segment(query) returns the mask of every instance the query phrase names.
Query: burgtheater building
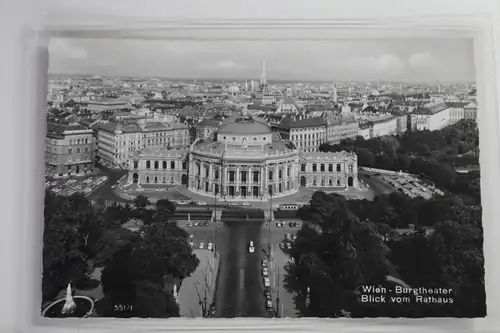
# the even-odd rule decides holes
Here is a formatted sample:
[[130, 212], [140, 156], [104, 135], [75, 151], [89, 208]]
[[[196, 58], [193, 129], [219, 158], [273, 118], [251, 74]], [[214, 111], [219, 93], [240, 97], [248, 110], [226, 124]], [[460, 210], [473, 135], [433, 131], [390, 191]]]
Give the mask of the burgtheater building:
[[194, 193], [234, 201], [242, 200], [249, 201], [262, 200], [294, 194], [302, 187], [339, 189], [337, 188], [358, 187], [357, 168], [357, 157], [354, 153], [342, 152], [331, 153], [311, 152], [299, 152], [293, 144], [282, 140], [277, 133], [272, 132], [264, 120], [243, 112], [239, 115], [231, 118], [220, 125], [214, 139], [206, 140], [197, 139], [188, 150], [144, 149], [135, 153], [129, 161], [129, 182], [146, 186], [150, 184], [185, 185]]

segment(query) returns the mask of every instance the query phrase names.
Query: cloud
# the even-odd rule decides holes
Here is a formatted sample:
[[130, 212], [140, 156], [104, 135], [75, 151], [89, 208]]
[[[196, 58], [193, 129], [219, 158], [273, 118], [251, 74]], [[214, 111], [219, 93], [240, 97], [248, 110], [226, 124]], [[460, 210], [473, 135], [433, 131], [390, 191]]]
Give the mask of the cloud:
[[415, 68], [430, 67], [434, 66], [436, 64], [436, 60], [430, 52], [425, 52], [421, 53], [417, 53], [413, 54], [409, 57], [408, 61], [411, 67]]
[[55, 38], [50, 40], [49, 47], [49, 51], [52, 56], [74, 59], [85, 59], [88, 57], [88, 53], [86, 49], [75, 45], [69, 41], [64, 39], [57, 39]]
[[377, 56], [365, 57], [355, 57], [351, 59], [350, 63], [351, 67], [371, 73], [384, 73], [388, 74], [393, 75], [397, 74], [401, 72], [405, 69], [405, 64], [400, 58], [393, 54], [384, 53]]
[[222, 69], [232, 69], [238, 67], [240, 67], [237, 63], [231, 60], [223, 60], [225, 61], [220, 61], [216, 63], [214, 67]]

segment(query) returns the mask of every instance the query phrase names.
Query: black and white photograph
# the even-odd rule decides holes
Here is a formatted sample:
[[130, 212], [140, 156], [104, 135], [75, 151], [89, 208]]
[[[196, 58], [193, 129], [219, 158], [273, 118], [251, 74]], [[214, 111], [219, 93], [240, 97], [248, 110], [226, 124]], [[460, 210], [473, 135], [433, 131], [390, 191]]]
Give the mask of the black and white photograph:
[[45, 201], [41, 316], [49, 318], [86, 318], [97, 317], [134, 318], [300, 318], [368, 318], [483, 317], [487, 316], [484, 268], [478, 121], [482, 111], [477, 99], [473, 38], [429, 38], [358, 40], [185, 40], [95, 39], [53, 37], [49, 44], [49, 75], [46, 107], [45, 171]]

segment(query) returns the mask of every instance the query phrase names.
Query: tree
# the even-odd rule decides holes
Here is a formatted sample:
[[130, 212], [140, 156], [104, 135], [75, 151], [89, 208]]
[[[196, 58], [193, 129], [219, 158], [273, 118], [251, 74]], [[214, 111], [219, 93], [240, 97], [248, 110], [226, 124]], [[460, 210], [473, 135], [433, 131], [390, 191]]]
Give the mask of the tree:
[[156, 213], [154, 218], [155, 222], [166, 222], [171, 220], [175, 213], [176, 207], [170, 200], [166, 199], [161, 199], [156, 202]]
[[84, 278], [88, 260], [91, 260], [93, 255], [92, 246], [99, 237], [101, 232], [99, 221], [96, 217], [90, 204], [82, 195], [75, 195], [67, 197], [59, 196], [48, 190], [45, 194], [44, 226], [43, 269], [42, 288], [44, 301], [52, 300], [69, 282]]
[[[180, 286], [181, 281], [193, 273], [199, 264], [199, 260], [193, 252], [188, 243], [186, 232], [175, 224], [169, 223], [155, 223], [148, 225], [144, 225], [139, 232], [142, 237], [133, 238], [120, 249], [113, 254], [112, 259], [103, 270], [102, 277], [103, 291], [105, 295], [97, 308], [100, 316], [116, 316], [115, 304], [124, 304], [123, 308], [128, 309], [118, 316], [123, 317], [164, 317], [179, 316], [179, 310], [171, 293], [173, 287], [168, 281], [173, 281]], [[165, 202], [159, 205], [164, 210], [168, 206]]]
[[152, 204], [151, 203], [147, 197], [143, 195], [139, 195], [135, 198], [134, 203], [135, 207], [138, 208], [145, 208]]
[[[383, 280], [386, 275], [393, 270], [387, 258], [388, 250], [381, 237], [371, 222], [361, 222], [350, 210], [344, 198], [335, 194], [328, 195], [322, 192], [315, 192], [312, 197], [309, 208], [303, 210], [299, 213], [308, 223], [299, 232], [289, 255], [293, 258], [293, 262], [286, 266], [285, 286], [288, 290], [297, 294], [295, 300], [296, 306], [301, 316], [338, 317], [344, 309], [350, 312], [355, 311], [358, 304], [356, 290], [360, 284], [376, 284]], [[304, 303], [308, 287], [310, 291], [310, 304], [306, 307]]]

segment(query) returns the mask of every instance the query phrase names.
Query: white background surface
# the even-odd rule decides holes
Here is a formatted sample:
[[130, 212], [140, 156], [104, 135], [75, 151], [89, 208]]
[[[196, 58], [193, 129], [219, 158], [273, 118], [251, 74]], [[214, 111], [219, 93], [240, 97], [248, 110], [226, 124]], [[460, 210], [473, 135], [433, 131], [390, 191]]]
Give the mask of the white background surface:
[[[283, 329], [287, 331], [361, 331], [375, 329], [385, 332], [495, 331], [500, 329], [500, 263], [498, 245], [500, 211], [500, 176], [497, 104], [500, 52], [494, 53], [494, 40], [500, 38], [500, 4], [493, 1], [469, 0], [428, 0], [410, 1], [353, 0], [345, 1], [323, 0], [255, 0], [247, 1], [225, 0], [180, 0], [0, 0], [0, 107], [1, 112], [0, 131], [2, 146], [0, 168], [1, 172], [0, 293], [0, 332], [72, 332], [78, 329], [82, 332], [137, 331], [191, 331], [200, 329], [232, 332], [251, 328], [262, 332]], [[111, 320], [60, 321], [41, 328], [30, 328], [39, 314], [43, 199], [46, 73], [47, 62], [46, 41], [36, 41], [34, 30], [46, 25], [55, 33], [65, 29], [64, 34], [76, 36], [85, 30], [88, 38], [107, 36], [175, 37], [192, 38], [312, 38], [314, 34], [304, 26], [332, 27], [332, 33], [324, 35], [323, 39], [380, 36], [380, 31], [373, 29], [361, 31], [347, 28], [358, 28], [371, 22], [380, 25], [391, 25], [385, 34], [407, 38], [417, 35], [430, 35], [429, 29], [416, 29], [411, 33], [394, 25], [406, 27], [420, 23], [442, 28], [454, 26], [458, 28], [477, 21], [478, 15], [484, 28], [475, 43], [480, 124], [481, 158], [487, 283], [488, 319], [466, 320], [341, 320], [266, 321], [254, 319], [197, 321]], [[266, 26], [266, 34], [240, 28]], [[143, 27], [163, 27], [147, 34], [136, 29]], [[453, 31], [432, 32], [432, 36], [454, 35]], [[114, 26], [115, 32], [101, 32]], [[102, 30], [91, 32], [90, 28]]]

